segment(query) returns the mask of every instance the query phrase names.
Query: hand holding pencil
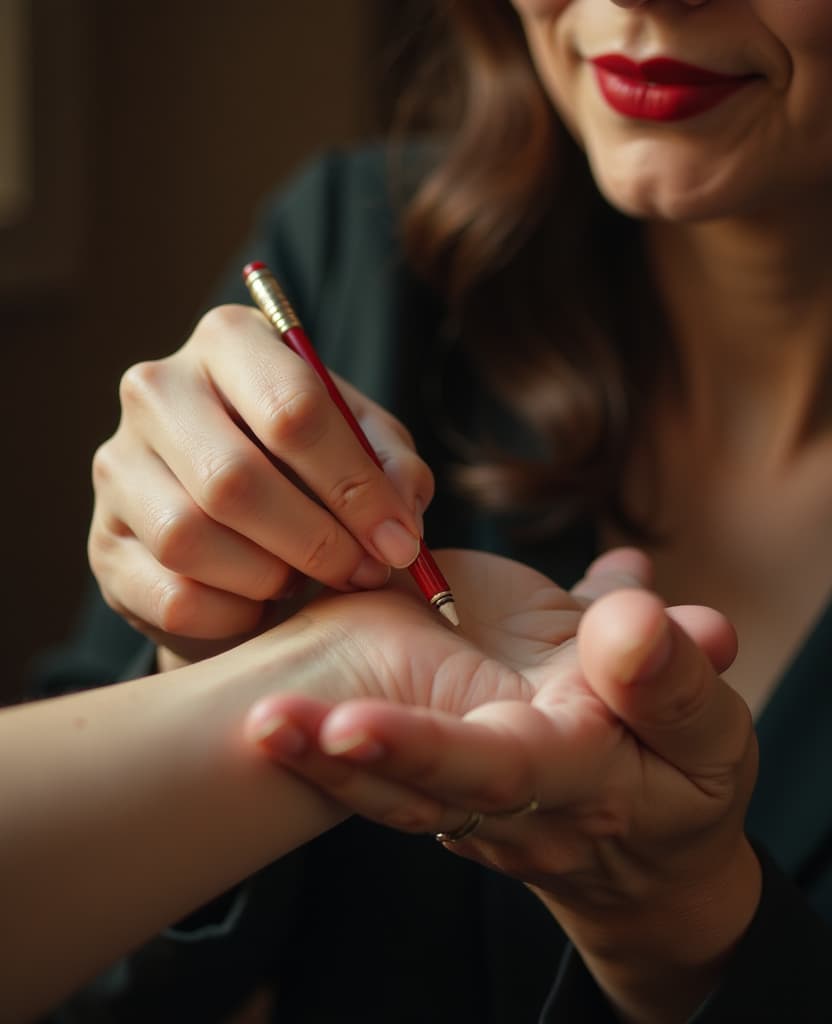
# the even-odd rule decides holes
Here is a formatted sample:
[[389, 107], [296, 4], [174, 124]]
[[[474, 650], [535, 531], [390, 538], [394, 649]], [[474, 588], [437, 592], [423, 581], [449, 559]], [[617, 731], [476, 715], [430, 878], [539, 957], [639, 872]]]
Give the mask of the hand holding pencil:
[[[88, 544], [92, 568], [107, 603], [158, 644], [161, 667], [207, 658], [293, 613], [302, 595], [297, 584], [307, 578], [339, 592], [382, 587], [392, 569], [411, 566], [421, 553], [422, 513], [433, 495], [433, 474], [414, 449], [407, 431], [393, 416], [347, 383], [338, 382], [351, 409], [382, 456], [386, 471], [381, 471], [311, 367], [276, 337], [275, 329], [257, 309], [241, 305], [224, 305], [208, 311], [183, 345], [165, 358], [137, 363], [123, 375], [119, 429], [100, 448], [94, 461], [95, 511]], [[439, 579], [430, 597], [442, 590]]]
[[[243, 270], [243, 279], [255, 302], [285, 343], [316, 372], [334, 403], [367, 453], [380, 469], [384, 467], [365, 434], [312, 345], [291, 305], [273, 274], [264, 263], [257, 261], [246, 265]], [[452, 593], [448, 584], [423, 541], [420, 540], [418, 557], [408, 567], [418, 587], [427, 600], [453, 625], [460, 625]]]

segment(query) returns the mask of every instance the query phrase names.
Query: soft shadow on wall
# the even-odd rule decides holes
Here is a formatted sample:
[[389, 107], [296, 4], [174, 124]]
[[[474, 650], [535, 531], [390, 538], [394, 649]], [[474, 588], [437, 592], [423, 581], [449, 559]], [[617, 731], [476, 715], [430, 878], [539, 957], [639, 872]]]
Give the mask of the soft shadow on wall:
[[0, 326], [4, 354], [3, 439], [4, 637], [7, 653], [0, 703], [16, 699], [30, 657], [67, 635], [86, 576], [86, 533], [91, 507], [89, 467], [93, 450], [117, 426], [117, 380], [129, 363], [169, 353], [181, 343], [246, 233], [258, 201], [314, 151], [378, 134], [388, 112], [390, 32], [400, 28], [384, 0], [253, 0], [245, 5], [163, 0], [18, 0], [23, 19], [16, 49], [24, 70], [18, 79], [20, 113], [25, 116], [30, 202], [0, 229]]

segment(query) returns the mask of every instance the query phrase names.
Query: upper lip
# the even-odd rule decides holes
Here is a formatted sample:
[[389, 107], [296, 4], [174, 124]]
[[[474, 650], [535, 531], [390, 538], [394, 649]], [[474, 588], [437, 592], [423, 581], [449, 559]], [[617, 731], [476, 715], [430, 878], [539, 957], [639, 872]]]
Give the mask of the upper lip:
[[667, 57], [656, 57], [640, 62], [635, 61], [625, 55], [612, 53], [599, 55], [590, 60], [597, 67], [615, 74], [645, 82], [668, 85], [707, 85], [737, 81], [755, 76], [748, 74], [727, 74], [703, 68]]

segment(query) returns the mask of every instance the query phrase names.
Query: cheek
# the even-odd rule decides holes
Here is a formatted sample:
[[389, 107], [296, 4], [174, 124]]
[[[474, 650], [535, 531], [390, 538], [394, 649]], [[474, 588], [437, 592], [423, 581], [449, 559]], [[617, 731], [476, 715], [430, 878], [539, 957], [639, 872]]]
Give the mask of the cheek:
[[832, 59], [829, 49], [832, 44], [832, 3], [828, 0], [755, 0], [754, 6], [757, 16], [773, 35], [789, 50], [829, 54], [830, 64]]
[[526, 32], [530, 53], [540, 81], [561, 118], [574, 134], [578, 135], [575, 121], [576, 103], [579, 91], [576, 87], [576, 61], [567, 38], [558, 30], [561, 23], [551, 20], [526, 23]]

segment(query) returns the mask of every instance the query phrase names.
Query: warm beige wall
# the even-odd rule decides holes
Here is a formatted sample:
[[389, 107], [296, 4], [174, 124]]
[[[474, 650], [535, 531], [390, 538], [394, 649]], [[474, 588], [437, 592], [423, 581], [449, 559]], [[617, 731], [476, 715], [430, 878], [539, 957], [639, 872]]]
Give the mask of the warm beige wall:
[[[307, 155], [323, 146], [376, 132], [377, 0], [252, 0], [245, 4], [190, 0], [30, 0], [37, 20], [39, 129], [55, 142], [48, 121], [64, 107], [42, 58], [62, 42], [49, 37], [50, 11], [72, 9], [74, 31], [84, 51], [73, 124], [64, 152], [79, 142], [80, 175], [69, 191], [81, 215], [81, 256], [73, 259], [69, 290], [0, 291], [0, 334], [3, 356], [2, 425], [4, 617], [6, 649], [11, 651], [0, 699], [15, 695], [25, 660], [66, 633], [85, 571], [85, 537], [90, 508], [89, 463], [94, 447], [115, 427], [117, 377], [130, 362], [170, 351], [180, 343], [228, 258], [244, 235], [257, 199]], [[50, 156], [52, 187], [68, 187], [73, 165]], [[0, 233], [0, 273], [17, 269]]]

